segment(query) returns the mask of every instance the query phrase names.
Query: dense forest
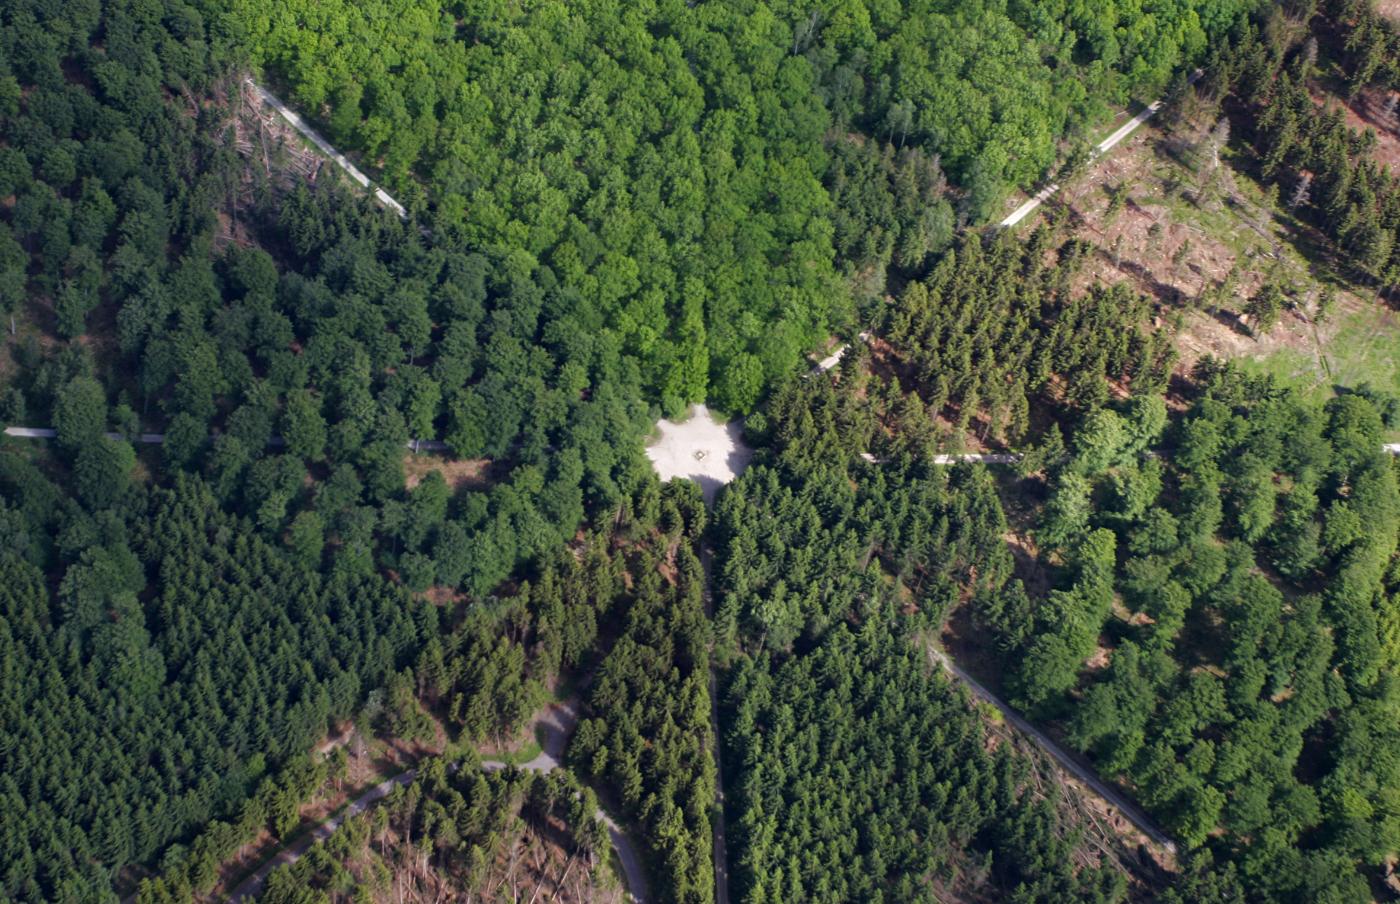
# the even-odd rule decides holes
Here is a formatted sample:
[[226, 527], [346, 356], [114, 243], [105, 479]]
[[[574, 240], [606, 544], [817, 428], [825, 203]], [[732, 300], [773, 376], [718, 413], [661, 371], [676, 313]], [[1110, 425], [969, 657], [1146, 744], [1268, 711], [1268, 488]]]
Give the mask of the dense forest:
[[333, 720], [347, 718], [394, 669], [407, 664], [424, 638], [438, 631], [437, 612], [373, 575], [318, 572], [265, 542], [248, 521], [221, 512], [210, 488], [196, 479], [179, 478], [170, 489], [131, 488], [105, 508], [88, 511], [21, 457], [0, 452], [0, 601], [0, 692], [4, 730], [0, 786], [8, 814], [0, 845], [4, 897], [17, 901], [96, 900], [108, 893], [114, 873], [127, 864], [143, 864], [214, 819], [232, 819], [269, 767], [305, 753]]
[[[975, 599], [973, 608], [1003, 661], [1006, 689], [1024, 708], [1056, 722], [1105, 774], [1119, 776], [1187, 848], [1204, 845], [1256, 901], [1371, 901], [1362, 869], [1379, 867], [1395, 846], [1397, 769], [1395, 554], [1400, 521], [1400, 499], [1393, 461], [1379, 451], [1383, 428], [1376, 406], [1359, 394], [1344, 395], [1320, 408], [1269, 382], [1206, 364], [1198, 396], [1182, 420], [1169, 426], [1145, 404], [1095, 414], [1074, 433], [1069, 454], [1045, 471], [1049, 495], [1035, 535], [1055, 582], [1045, 597], [1030, 596], [1018, 581]], [[1159, 436], [1169, 455], [1142, 457]]]
[[1057, 411], [1061, 420], [1080, 416], [1104, 404], [1121, 388], [1150, 394], [1164, 390], [1177, 357], [1172, 334], [1154, 322], [1154, 304], [1125, 285], [1094, 285], [1076, 292], [1075, 279], [1093, 249], [1077, 239], [1055, 248], [1052, 230], [1042, 226], [1024, 242], [1005, 235], [992, 240], [972, 235], [942, 257], [923, 281], [909, 283], [896, 304], [886, 306], [884, 338], [893, 346], [895, 364], [933, 416], [952, 426], [952, 437], [963, 437], [974, 427], [978, 438], [1020, 445], [1047, 429], [1045, 417], [1032, 424], [1032, 410]]
[[711, 820], [715, 791], [715, 761], [710, 739], [709, 646], [711, 638], [702, 596], [704, 576], [695, 546], [706, 524], [706, 512], [697, 486], [689, 482], [668, 483], [662, 496], [644, 501], [636, 528], [644, 532], [651, 523], [653, 536], [640, 536], [632, 554], [630, 605], [618, 624], [618, 636], [600, 664], [586, 693], [586, 714], [569, 746], [568, 757], [580, 773], [590, 775], [617, 795], [626, 814], [636, 819], [655, 857], [652, 886], [660, 899], [688, 904], [706, 904], [714, 899], [714, 882]]
[[906, 454], [882, 466], [868, 463], [858, 452], [869, 438], [872, 416], [849, 381], [838, 388], [825, 379], [802, 382], [783, 391], [766, 412], [771, 441], [762, 458], [722, 498], [716, 515], [722, 631], [730, 665], [724, 693], [725, 749], [734, 786], [730, 808], [731, 859], [737, 897], [746, 901], [935, 901], [940, 889], [987, 899], [1033, 902], [1126, 900], [1126, 878], [1110, 865], [1078, 870], [1071, 855], [1079, 830], [1029, 790], [1027, 762], [1002, 747], [991, 753], [981, 719], [928, 655], [927, 644], [947, 609], [969, 591], [996, 593], [1011, 574], [1010, 554], [1001, 538], [1007, 527], [990, 474], [977, 468], [936, 469]]
[[1264, 182], [1275, 186], [1287, 211], [1316, 227], [1348, 276], [1383, 291], [1393, 289], [1400, 281], [1400, 178], [1373, 155], [1378, 138], [1371, 127], [1363, 131], [1352, 128], [1338, 99], [1325, 99], [1326, 90], [1341, 90], [1349, 102], [1381, 121], [1394, 118], [1396, 93], [1400, 88], [1400, 33], [1368, 4], [1347, 0], [1297, 4], [1302, 26], [1288, 27], [1275, 18], [1244, 32], [1240, 39], [1213, 56], [1204, 90], [1207, 99], [1219, 103], [1248, 143], [1253, 171]]
[[[560, 549], [511, 595], [448, 610], [422, 603], [377, 576], [334, 570], [324, 578], [293, 554], [264, 541], [251, 521], [222, 513], [208, 485], [186, 476], [169, 490], [130, 486], [110, 508], [90, 513], [17, 454], [0, 454], [0, 522], [6, 538], [4, 620], [5, 763], [37, 765], [6, 770], [6, 803], [23, 816], [4, 837], [6, 895], [18, 901], [99, 898], [124, 865], [160, 862], [161, 880], [142, 884], [141, 902], [174, 901], [211, 888], [218, 864], [268, 825], [281, 838], [300, 798], [324, 779], [325, 763], [301, 764], [301, 756], [335, 724], [352, 719], [393, 738], [430, 741], [437, 723], [470, 745], [511, 739], [565, 676], [593, 674], [586, 719], [571, 752], [648, 830], [646, 842], [656, 848], [659, 888], [675, 883], [674, 900], [707, 898], [712, 891], [709, 813], [713, 789], [713, 753], [708, 749], [707, 627], [699, 594], [699, 564], [689, 545], [705, 520], [693, 486], [648, 483], [608, 521], [608, 530], [583, 535], [571, 549]], [[56, 598], [49, 598], [45, 570], [63, 575]], [[61, 746], [62, 758], [41, 753]]]
[[[153, 427], [166, 434], [161, 466], [203, 474], [224, 507], [254, 519], [263, 535], [284, 542], [315, 566], [325, 550], [354, 570], [394, 569], [415, 592], [436, 584], [484, 595], [524, 561], [557, 548], [578, 526], [587, 503], [606, 508], [639, 480], [637, 444], [648, 422], [636, 359], [623, 355], [617, 337], [548, 269], [476, 251], [450, 238], [431, 238], [322, 181], [317, 187], [282, 189], [271, 179], [244, 186], [249, 168], [231, 148], [243, 124], [227, 109], [209, 107], [196, 121], [167, 99], [167, 85], [187, 92], [227, 88], [227, 74], [183, 71], [175, 65], [210, 54], [192, 10], [177, 30], [118, 5], [90, 19], [39, 20], [20, 8], [7, 13], [6, 79], [25, 97], [19, 116], [6, 118], [5, 170], [15, 202], [0, 219], [0, 249], [15, 296], [38, 299], [52, 329], [74, 341], [53, 349], [30, 335], [13, 350], [20, 368], [5, 396], [6, 421], [64, 423], [63, 455], [93, 488], [123, 466], [123, 447], [88, 442], [105, 428], [131, 435]], [[457, 457], [494, 461], [504, 479], [453, 506], [441, 482], [406, 490], [402, 465], [406, 440], [442, 436]], [[229, 242], [224, 222], [231, 217], [259, 243]], [[109, 40], [88, 43], [99, 27]]]
[[[1362, 3], [1297, 1], [1245, 25], [1253, 0], [745, 0], [505, 4], [163, 0], [17, 0], [0, 7], [0, 421], [56, 428], [55, 442], [0, 453], [0, 899], [183, 902], [213, 894], [222, 864], [256, 837], [286, 842], [331, 765], [309, 751], [349, 721], [406, 743], [450, 741], [455, 753], [266, 886], [270, 901], [372, 898], [395, 873], [421, 898], [475, 893], [517, 846], [594, 866], [603, 851], [595, 793], [637, 837], [658, 900], [713, 901], [717, 744], [727, 766], [730, 872], [737, 901], [1117, 901], [1159, 891], [1167, 901], [1364, 902], [1396, 850], [1399, 490], [1379, 445], [1398, 403], [1369, 392], [1344, 393], [1324, 407], [1212, 363], [1174, 382], [1174, 332], [1151, 302], [1120, 286], [1084, 285], [1089, 247], [1042, 229], [1025, 238], [979, 235], [1006, 195], [1076, 160], [1110, 109], [1181, 84], [1185, 66], [1209, 62], [1197, 95], [1219, 101], [1250, 164], [1358, 275], [1384, 290], [1400, 279], [1400, 189], [1365, 137], [1311, 99], [1323, 79], [1362, 95], [1396, 90], [1396, 30]], [[1181, 842], [1181, 874], [1147, 880], [1092, 844], [1063, 799], [936, 665], [939, 629], [951, 612], [971, 613], [1008, 696], [1130, 793]], [[695, 486], [657, 483], [638, 451], [655, 418], [702, 400], [746, 419], [757, 458], [708, 513]], [[301, 159], [242, 91], [248, 72], [267, 80], [409, 203], [402, 220]], [[578, 708], [566, 772], [486, 774], [464, 750], [511, 748], [551, 701]], [[930, 452], [964, 443], [1030, 448], [1017, 474], [931, 464]], [[796, 379], [810, 350], [864, 327], [875, 334], [828, 377]], [[1014, 497], [1035, 541], [1012, 558], [1004, 500]], [[719, 669], [719, 738], [711, 724], [711, 668]], [[443, 440], [445, 457], [409, 451], [414, 439]], [[711, 547], [716, 611], [705, 610]]]
[[[428, 2], [407, 5], [238, 0], [216, 21], [344, 146], [357, 152], [397, 190], [432, 203], [434, 229], [556, 272], [561, 284], [616, 330], [625, 352], [639, 358], [644, 386], [673, 413], [681, 402], [707, 398], [723, 410], [750, 411], [765, 384], [789, 372], [802, 353], [850, 318], [849, 292], [836, 273], [892, 263], [914, 268], [947, 243], [954, 223], [988, 220], [1010, 185], [1027, 186], [1053, 169], [1064, 146], [1119, 103], [1159, 91], [1179, 66], [1197, 58], [1255, 3], [1250, 0], [1158, 0], [1149, 9], [1119, 0], [1072, 4], [960, 2], [679, 2], [492, 5]], [[943, 165], [963, 189], [946, 198]], [[858, 224], [873, 222], [883, 234], [863, 241]], [[907, 151], [917, 155], [898, 169], [888, 162]], [[932, 203], [927, 211], [907, 207], [919, 196]]]

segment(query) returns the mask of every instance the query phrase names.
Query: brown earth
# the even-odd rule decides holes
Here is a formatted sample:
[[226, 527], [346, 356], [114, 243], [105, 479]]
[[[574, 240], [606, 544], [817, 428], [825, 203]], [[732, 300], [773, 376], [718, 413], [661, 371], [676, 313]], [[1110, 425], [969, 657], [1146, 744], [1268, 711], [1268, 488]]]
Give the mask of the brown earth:
[[354, 878], [354, 888], [330, 893], [330, 902], [372, 901], [378, 904], [425, 904], [458, 900], [470, 901], [555, 902], [562, 904], [619, 904], [625, 899], [622, 890], [600, 883], [587, 856], [573, 850], [568, 841], [567, 825], [552, 819], [540, 825], [519, 819], [513, 833], [499, 840], [492, 860], [483, 866], [470, 887], [463, 887], [462, 877], [437, 867], [441, 859], [439, 851], [421, 848], [415, 838], [402, 837], [393, 828], [367, 834], [364, 843], [343, 863]]
[[492, 459], [456, 459], [434, 453], [423, 452], [415, 453], [409, 452], [404, 457], [403, 462], [406, 486], [411, 490], [432, 471], [440, 472], [450, 490], [455, 492], [465, 487], [475, 488], [489, 485]]
[[[1225, 165], [1212, 173], [1197, 172], [1180, 162], [1176, 149], [1192, 144], [1199, 133], [1171, 135], [1149, 125], [1054, 201], [1074, 236], [1094, 244], [1098, 251], [1077, 279], [1082, 290], [1095, 283], [1126, 282], [1153, 299], [1159, 307], [1159, 323], [1181, 320], [1176, 342], [1180, 355], [1179, 372], [1186, 372], [1204, 355], [1220, 358], [1263, 357], [1285, 347], [1320, 355], [1320, 331], [1307, 315], [1320, 291], [1308, 264], [1293, 248], [1297, 240], [1286, 224], [1260, 204], [1254, 186]], [[1251, 333], [1243, 305], [1273, 275], [1293, 294], [1297, 308], [1284, 312], [1275, 328], [1261, 337]], [[1233, 269], [1236, 286], [1213, 311], [1199, 309], [1202, 292], [1224, 283]], [[1111, 196], [1116, 189], [1126, 196], [1116, 209]], [[1360, 303], [1341, 297], [1337, 308]]]
[[434, 721], [435, 736], [432, 743], [425, 745], [413, 744], [398, 740], [365, 739], [348, 723], [317, 745], [317, 752], [325, 756], [343, 745], [350, 751], [344, 776], [331, 779], [300, 807], [298, 825], [286, 839], [278, 839], [267, 827], [239, 849], [232, 858], [220, 866], [217, 883], [205, 900], [219, 901], [247, 875], [282, 847], [284, 843], [303, 834], [326, 820], [347, 804], [388, 777], [400, 773], [425, 756], [440, 754], [447, 744], [446, 732]]

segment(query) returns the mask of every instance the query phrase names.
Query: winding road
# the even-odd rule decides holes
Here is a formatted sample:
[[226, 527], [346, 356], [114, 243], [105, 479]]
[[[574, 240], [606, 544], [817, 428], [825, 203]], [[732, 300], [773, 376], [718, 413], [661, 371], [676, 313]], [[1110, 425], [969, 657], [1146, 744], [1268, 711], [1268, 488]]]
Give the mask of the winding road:
[[[547, 773], [561, 766], [568, 740], [579, 719], [577, 705], [570, 701], [550, 705], [534, 723], [535, 733], [541, 736], [541, 752], [529, 761], [517, 765], [524, 771]], [[594, 814], [605, 826], [623, 871], [630, 900], [639, 904], [645, 903], [646, 875], [639, 853], [619, 824], [600, 807]], [[484, 760], [480, 766], [487, 771], [496, 771], [506, 768], [508, 764], [498, 760]]]
[[[258, 897], [273, 870], [296, 863], [313, 845], [330, 837], [343, 823], [389, 795], [396, 787], [409, 785], [416, 776], [416, 769], [409, 769], [367, 790], [340, 813], [326, 820], [279, 852], [236, 886], [227, 899], [232, 904], [240, 904]], [[561, 766], [568, 739], [579, 718], [576, 703], [552, 703], [534, 722], [535, 732], [541, 736], [541, 752], [529, 761], [517, 764], [517, 768], [528, 772], [548, 773]], [[636, 904], [646, 904], [646, 874], [640, 854], [619, 824], [600, 807], [594, 815], [605, 826], [622, 869], [629, 899]], [[501, 760], [485, 759], [479, 765], [485, 771], [500, 771], [511, 765]]]

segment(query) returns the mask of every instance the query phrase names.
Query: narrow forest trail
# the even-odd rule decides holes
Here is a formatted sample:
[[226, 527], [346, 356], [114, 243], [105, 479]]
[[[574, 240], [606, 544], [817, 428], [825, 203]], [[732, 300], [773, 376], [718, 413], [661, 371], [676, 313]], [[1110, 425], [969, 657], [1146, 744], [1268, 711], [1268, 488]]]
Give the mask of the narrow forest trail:
[[1164, 832], [1133, 802], [1105, 781], [1075, 756], [1033, 725], [1018, 712], [959, 666], [942, 650], [929, 646], [929, 654], [947, 673], [967, 686], [975, 696], [996, 708], [1015, 729], [1030, 739], [1064, 769], [1080, 781], [1095, 794], [1120, 812], [1138, 830], [1169, 853], [1175, 853], [1176, 847], [1172, 839]]
[[[346, 822], [391, 794], [395, 788], [411, 784], [417, 773], [416, 768], [410, 768], [370, 788], [341, 811], [313, 828], [279, 851], [236, 886], [226, 900], [232, 904], [241, 904], [260, 895], [268, 878], [275, 869], [296, 863], [316, 844], [329, 838]], [[529, 761], [515, 765], [521, 770], [546, 774], [561, 766], [568, 740], [579, 720], [577, 701], [550, 703], [532, 722], [533, 733], [541, 736], [541, 752]], [[623, 871], [628, 899], [636, 904], [645, 904], [647, 883], [645, 869], [639, 852], [620, 825], [600, 807], [593, 815], [604, 825]], [[511, 765], [502, 760], [484, 759], [479, 764], [484, 771], [499, 771]], [[459, 764], [455, 763], [448, 768], [455, 772]]]
[[[729, 883], [725, 815], [725, 798], [717, 678], [717, 673], [712, 651], [708, 680], [711, 709], [712, 748], [714, 753], [716, 785], [715, 800], [715, 812], [712, 825], [715, 886], [715, 904], [729, 904]], [[712, 588], [713, 550], [702, 544], [701, 555], [702, 572], [704, 577], [703, 598], [707, 617], [714, 625], [714, 610]]]

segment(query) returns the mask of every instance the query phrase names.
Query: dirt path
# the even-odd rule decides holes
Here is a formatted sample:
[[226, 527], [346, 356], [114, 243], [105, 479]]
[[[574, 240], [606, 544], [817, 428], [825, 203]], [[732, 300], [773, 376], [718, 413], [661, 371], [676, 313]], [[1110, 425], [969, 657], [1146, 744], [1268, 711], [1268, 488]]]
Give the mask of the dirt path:
[[234, 889], [227, 900], [233, 904], [253, 899], [261, 892], [268, 877], [275, 869], [295, 863], [315, 844], [328, 838], [347, 820], [363, 812], [372, 805], [390, 794], [394, 788], [411, 784], [416, 774], [416, 770], [410, 769], [373, 787], [352, 802], [340, 813], [328, 819], [300, 837], [289, 846], [284, 848], [263, 864]]
[[[711, 701], [711, 727], [716, 774], [716, 788], [715, 811], [712, 825], [713, 833], [712, 839], [715, 883], [715, 904], [729, 904], [729, 885], [725, 814], [725, 797], [716, 669], [712, 658], [708, 679], [709, 693]], [[713, 552], [708, 547], [702, 546], [701, 561], [704, 578], [703, 597], [707, 616], [713, 625], [714, 612], [712, 586]]]
[[975, 696], [994, 706], [1013, 727], [1028, 737], [1048, 754], [1063, 768], [1082, 782], [1097, 795], [1122, 813], [1124, 817], [1146, 836], [1169, 852], [1176, 853], [1175, 843], [1134, 804], [1118, 791], [1100, 779], [1098, 775], [1025, 719], [1016, 711], [960, 667], [945, 652], [929, 646], [929, 655], [950, 674], [966, 685]]

